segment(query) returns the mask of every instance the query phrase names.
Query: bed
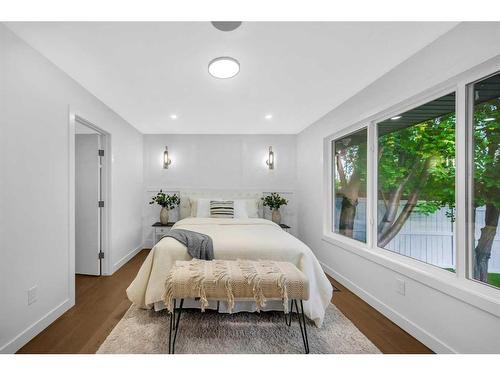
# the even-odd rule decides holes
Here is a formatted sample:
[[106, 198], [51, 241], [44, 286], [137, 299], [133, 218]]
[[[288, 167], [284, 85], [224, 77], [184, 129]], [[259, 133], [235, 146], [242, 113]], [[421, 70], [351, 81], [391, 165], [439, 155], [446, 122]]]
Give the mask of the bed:
[[[265, 259], [291, 262], [304, 272], [309, 279], [310, 285], [310, 299], [304, 303], [305, 313], [317, 326], [321, 326], [326, 309], [330, 302], [332, 295], [332, 287], [325, 275], [318, 261], [309, 247], [271, 221], [259, 217], [230, 219], [224, 218], [190, 217], [191, 213], [184, 204], [184, 210], [181, 196], [181, 216], [187, 216], [176, 223], [173, 228], [185, 229], [202, 233], [209, 235], [213, 241], [215, 258], [231, 260], [244, 259]], [[133, 303], [143, 308], [161, 310], [165, 308], [162, 298], [165, 288], [165, 281], [168, 273], [177, 260], [191, 260], [186, 247], [174, 239], [167, 237], [160, 240], [153, 248], [142, 265], [136, 277], [127, 290], [127, 296]], [[256, 306], [251, 302], [238, 302], [234, 311], [254, 311]], [[280, 301], [268, 301], [265, 310], [282, 310], [283, 306]], [[186, 301], [186, 307], [198, 307], [200, 302], [192, 301]], [[224, 312], [225, 306], [221, 304], [220, 311]]]

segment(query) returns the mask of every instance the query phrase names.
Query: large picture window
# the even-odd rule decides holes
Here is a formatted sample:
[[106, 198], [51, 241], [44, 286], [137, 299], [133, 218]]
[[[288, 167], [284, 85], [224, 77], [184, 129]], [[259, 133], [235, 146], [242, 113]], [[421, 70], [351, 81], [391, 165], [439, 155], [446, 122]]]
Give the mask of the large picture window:
[[470, 256], [471, 264], [472, 279], [495, 286], [500, 288], [500, 244], [499, 225], [500, 203], [500, 74], [496, 74], [472, 85], [469, 89], [473, 96], [473, 106], [469, 123], [472, 134], [472, 197], [471, 201], [472, 217], [469, 222], [472, 227], [471, 252]]
[[451, 93], [377, 124], [378, 144], [378, 155], [377, 186], [378, 190], [377, 215], [378, 219], [377, 232], [377, 243], [379, 247], [450, 270], [455, 270], [454, 212], [455, 202], [455, 94]]
[[334, 209], [333, 212], [333, 226], [334, 232], [366, 243], [366, 207], [367, 203], [366, 199], [367, 151], [367, 128], [333, 141], [333, 161], [334, 177], [333, 200]]

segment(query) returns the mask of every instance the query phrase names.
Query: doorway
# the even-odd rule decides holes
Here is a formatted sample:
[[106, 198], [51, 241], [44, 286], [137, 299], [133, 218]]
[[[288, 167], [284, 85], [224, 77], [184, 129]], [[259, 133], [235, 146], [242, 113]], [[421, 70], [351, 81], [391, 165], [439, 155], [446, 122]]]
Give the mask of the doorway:
[[75, 115], [75, 136], [74, 140], [75, 150], [74, 176], [75, 188], [75, 274], [99, 276], [103, 274], [103, 262], [105, 254], [105, 203], [106, 171], [105, 164], [106, 152], [105, 148], [107, 135], [91, 123]]

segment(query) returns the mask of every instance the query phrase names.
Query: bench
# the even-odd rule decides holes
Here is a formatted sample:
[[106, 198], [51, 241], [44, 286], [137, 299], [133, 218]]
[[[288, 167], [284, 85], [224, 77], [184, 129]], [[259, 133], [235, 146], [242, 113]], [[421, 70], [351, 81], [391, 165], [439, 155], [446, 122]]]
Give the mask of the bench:
[[[267, 300], [282, 300], [286, 325], [291, 326], [293, 308], [295, 306], [306, 355], [309, 351], [309, 347], [303, 301], [309, 299], [309, 283], [307, 277], [293, 263], [264, 260], [255, 261], [247, 260], [217, 260], [207, 261], [194, 259], [190, 261], [177, 261], [167, 276], [164, 298], [165, 305], [170, 314], [170, 319], [168, 345], [170, 354], [175, 353], [175, 345], [184, 299], [194, 299], [200, 301], [200, 308], [202, 312], [209, 307], [209, 301], [217, 301], [217, 307], [221, 301], [227, 301], [229, 314], [233, 311], [236, 301], [254, 301], [258, 313], [265, 307]], [[180, 305], [176, 306], [179, 299]]]

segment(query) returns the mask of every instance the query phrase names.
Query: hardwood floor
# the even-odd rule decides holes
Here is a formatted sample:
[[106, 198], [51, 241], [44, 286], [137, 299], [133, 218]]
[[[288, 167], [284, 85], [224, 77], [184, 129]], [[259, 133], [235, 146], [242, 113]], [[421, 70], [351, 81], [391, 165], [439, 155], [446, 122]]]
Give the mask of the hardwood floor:
[[149, 250], [143, 250], [111, 276], [104, 276], [103, 277], [76, 275], [76, 304], [37, 336], [17, 352], [19, 353], [95, 353], [98, 348], [131, 305], [126, 296], [125, 290], [136, 275]]
[[420, 342], [361, 299], [334, 279], [327, 275], [328, 278], [334, 287], [340, 291], [334, 291], [334, 297], [332, 301], [339, 310], [369, 339], [377, 346], [382, 353], [389, 354], [429, 354], [433, 353], [430, 349]]
[[[76, 304], [53, 323], [18, 351], [18, 353], [95, 353], [110, 332], [123, 316], [131, 304], [126, 297], [125, 290], [133, 279], [149, 250], [145, 248], [112, 276], [95, 277], [76, 275]], [[384, 353], [432, 353], [432, 351], [375, 310], [335, 280], [330, 278], [331, 283], [340, 291], [334, 292], [333, 303]]]

